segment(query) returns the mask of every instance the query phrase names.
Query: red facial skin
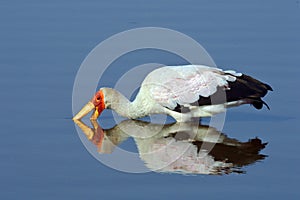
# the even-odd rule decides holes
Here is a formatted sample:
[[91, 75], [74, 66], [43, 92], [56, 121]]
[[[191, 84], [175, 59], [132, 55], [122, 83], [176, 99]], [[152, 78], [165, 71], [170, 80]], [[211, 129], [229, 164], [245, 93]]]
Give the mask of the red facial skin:
[[105, 108], [104, 95], [102, 91], [100, 89], [94, 96], [91, 101], [94, 105], [97, 113], [97, 118]]

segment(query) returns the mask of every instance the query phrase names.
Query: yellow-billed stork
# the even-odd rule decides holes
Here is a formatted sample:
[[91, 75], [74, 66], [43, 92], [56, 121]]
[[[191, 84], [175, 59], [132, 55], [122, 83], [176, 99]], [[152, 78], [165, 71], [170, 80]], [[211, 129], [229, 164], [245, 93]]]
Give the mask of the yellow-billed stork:
[[131, 102], [119, 92], [112, 88], [101, 88], [87, 104], [75, 115], [73, 119], [80, 119], [89, 113], [90, 111], [95, 110], [90, 119], [97, 119], [104, 109], [112, 109], [121, 116], [132, 119], [136, 119], [153, 114], [164, 114], [172, 116], [178, 122], [189, 121], [193, 118], [198, 117], [207, 117], [224, 112], [226, 108], [237, 106], [244, 104], [251, 104], [257, 109], [261, 109], [264, 105], [268, 106], [261, 98], [267, 94], [268, 90], [273, 90], [270, 86], [255, 79], [247, 75], [230, 70], [225, 71], [218, 68], [214, 68], [202, 65], [186, 65], [184, 66], [166, 66], [156, 69], [147, 75], [143, 81], [135, 100]]

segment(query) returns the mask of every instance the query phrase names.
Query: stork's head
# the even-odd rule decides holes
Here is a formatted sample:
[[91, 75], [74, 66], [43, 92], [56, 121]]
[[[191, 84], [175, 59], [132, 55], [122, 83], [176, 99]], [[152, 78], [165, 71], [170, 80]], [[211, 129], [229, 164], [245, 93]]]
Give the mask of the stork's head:
[[78, 120], [82, 118], [90, 112], [90, 111], [95, 110], [92, 116], [91, 115], [91, 119], [97, 119], [101, 113], [106, 107], [105, 103], [104, 94], [102, 89], [100, 89], [100, 90], [96, 92], [92, 99], [73, 117], [73, 120]]

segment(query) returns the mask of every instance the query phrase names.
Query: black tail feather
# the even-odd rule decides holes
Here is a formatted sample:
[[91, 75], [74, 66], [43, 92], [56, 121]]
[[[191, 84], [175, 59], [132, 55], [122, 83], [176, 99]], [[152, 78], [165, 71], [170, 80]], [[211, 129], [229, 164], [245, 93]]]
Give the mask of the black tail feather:
[[[216, 104], [222, 104], [226, 102], [232, 102], [240, 100], [245, 100], [255, 107], [257, 109], [262, 109], [264, 104], [270, 111], [270, 108], [267, 103], [260, 99], [265, 96], [268, 91], [273, 91], [272, 87], [269, 85], [251, 77], [243, 74], [242, 76], [236, 76], [236, 81], [228, 81], [228, 85], [226, 88], [222, 87], [217, 87], [217, 91], [212, 95], [208, 97], [199, 96], [200, 99], [189, 105], [196, 106], [200, 106]], [[190, 112], [182, 105], [178, 105], [173, 111], [182, 112]], [[219, 95], [224, 95], [224, 89], [226, 93], [226, 99], [220, 97]], [[213, 102], [210, 100], [214, 100]]]
[[265, 105], [269, 111], [270, 109], [270, 108], [268, 104], [260, 98], [258, 99], [251, 99], [251, 104], [257, 109], [262, 109], [263, 105]]
[[[243, 75], [241, 76], [236, 76], [236, 80], [232, 82], [228, 82], [228, 90], [225, 90], [226, 94], [226, 102], [230, 102], [244, 99], [248, 99], [250, 104], [252, 104], [256, 109], [260, 109], [265, 105], [269, 110], [270, 108], [267, 103], [260, 99], [266, 95], [268, 91], [273, 91], [272, 87], [271, 86], [251, 77], [247, 75]], [[214, 104], [222, 103], [222, 97], [219, 103], [218, 98], [218, 94], [223, 94], [224, 90], [223, 88], [219, 87], [216, 93], [209, 97], [200, 97], [198, 101], [192, 104], [193, 105], [211, 105], [211, 99], [214, 99]]]
[[270, 110], [270, 107], [269, 106], [265, 101], [261, 100], [263, 104], [267, 107], [268, 110]]
[[264, 84], [267, 88], [269, 91], [273, 91], [273, 88], [269, 85], [265, 83]]

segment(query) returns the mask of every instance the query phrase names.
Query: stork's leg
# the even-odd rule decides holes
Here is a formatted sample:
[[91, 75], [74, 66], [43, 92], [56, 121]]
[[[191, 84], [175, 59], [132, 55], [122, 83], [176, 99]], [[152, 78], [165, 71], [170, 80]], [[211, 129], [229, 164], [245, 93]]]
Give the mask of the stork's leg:
[[216, 114], [222, 113], [226, 111], [226, 108], [224, 104], [219, 104], [215, 105], [211, 105], [201, 106], [196, 109], [192, 110], [192, 111], [195, 116], [204, 117], [210, 117]]
[[250, 102], [251, 101], [243, 100], [239, 100], [237, 101], [233, 101], [225, 103], [225, 107], [228, 108], [239, 106], [243, 104], [249, 104]]
[[195, 121], [195, 118], [198, 118], [197, 120], [199, 121], [199, 116], [194, 116], [192, 112], [184, 113], [182, 113], [174, 111], [167, 109], [165, 109], [164, 113], [165, 113], [170, 116], [174, 118], [177, 122], [190, 122]]

